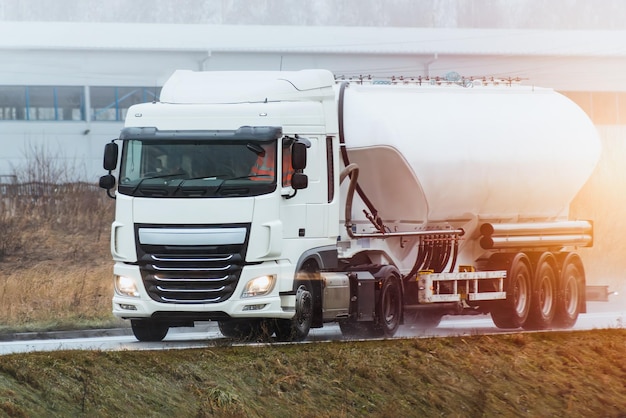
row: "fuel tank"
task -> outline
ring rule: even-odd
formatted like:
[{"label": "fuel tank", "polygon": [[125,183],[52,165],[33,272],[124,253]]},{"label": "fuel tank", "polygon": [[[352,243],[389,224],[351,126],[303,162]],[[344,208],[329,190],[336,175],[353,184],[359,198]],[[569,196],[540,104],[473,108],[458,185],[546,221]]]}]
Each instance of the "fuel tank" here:
[{"label": "fuel tank", "polygon": [[384,220],[423,224],[478,219],[514,222],[521,220],[556,220],[566,218],[569,204],[592,173],[600,155],[600,141],[594,125],[584,111],[566,97],[550,89],[516,85],[363,85],[352,83],[336,87],[340,122],[350,161],[360,165],[359,183]]}]

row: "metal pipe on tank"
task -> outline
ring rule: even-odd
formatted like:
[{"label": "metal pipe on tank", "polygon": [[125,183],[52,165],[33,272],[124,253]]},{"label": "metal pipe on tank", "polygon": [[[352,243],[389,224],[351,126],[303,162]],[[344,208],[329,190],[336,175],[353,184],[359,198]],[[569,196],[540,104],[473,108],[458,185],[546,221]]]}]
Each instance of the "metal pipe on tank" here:
[{"label": "metal pipe on tank", "polygon": [[480,239],[480,244],[483,249],[499,249],[525,247],[529,248],[546,247],[581,246],[590,246],[593,241],[592,235],[586,234],[574,234],[570,235],[546,235],[524,236],[485,236]]},{"label": "metal pipe on tank", "polygon": [[583,220],[577,221],[546,222],[526,223],[516,223],[512,224],[502,223],[485,223],[481,225],[480,230],[481,234],[485,236],[514,236],[537,235],[548,235],[591,234],[593,226],[591,222]]}]

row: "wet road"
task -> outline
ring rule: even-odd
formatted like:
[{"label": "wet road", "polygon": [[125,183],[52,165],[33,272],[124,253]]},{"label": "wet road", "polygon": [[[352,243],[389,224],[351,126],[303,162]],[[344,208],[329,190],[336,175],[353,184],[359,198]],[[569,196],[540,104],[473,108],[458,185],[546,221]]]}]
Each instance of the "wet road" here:
[{"label": "wet road", "polygon": [[[138,342],[129,329],[100,331],[98,336],[84,336],[89,333],[76,332],[65,334],[57,334],[55,338],[44,338],[40,335],[30,339],[0,342],[0,355],[14,353],[41,351],[72,350],[152,350],[180,349],[210,347],[232,343],[223,338],[216,323],[202,323],[194,328],[172,328],[163,342]],[[395,338],[464,336],[518,332],[514,330],[503,330],[496,328],[488,314],[487,315],[444,317],[437,329],[421,330],[408,325],[401,326]],[[620,303],[589,302],[588,313],[580,315],[573,330],[585,330],[609,328],[626,328],[626,306]],[[329,324],[320,329],[313,329],[305,342],[344,340],[337,325]]]}]

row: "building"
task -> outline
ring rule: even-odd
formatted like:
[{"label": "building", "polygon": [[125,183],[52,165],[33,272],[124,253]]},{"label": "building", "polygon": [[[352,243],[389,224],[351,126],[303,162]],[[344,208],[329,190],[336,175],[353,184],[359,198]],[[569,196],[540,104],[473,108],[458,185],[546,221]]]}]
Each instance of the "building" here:
[{"label": "building", "polygon": [[[0,183],[25,170],[34,155],[47,156],[67,179],[97,180],[101,170],[102,145],[118,136],[128,106],[138,102],[157,100],[161,85],[175,69],[210,70],[292,70],[306,68],[327,68],[339,76],[375,76],[436,77],[455,72],[467,77],[494,77],[504,79],[520,79],[522,83],[555,88],[577,101],[599,125],[626,125],[626,49],[623,45],[626,27],[607,6],[601,10],[590,9],[593,0],[564,0],[544,5],[536,0],[509,2],[500,0],[464,2],[459,0],[410,2],[399,0],[347,0],[312,2],[300,7],[294,0],[256,1],[263,8],[256,17],[250,14],[250,2],[209,0],[108,2],[59,0],[55,9],[46,8],[43,0],[4,0],[0,8]],[[562,2],[574,6],[564,14]]]}]

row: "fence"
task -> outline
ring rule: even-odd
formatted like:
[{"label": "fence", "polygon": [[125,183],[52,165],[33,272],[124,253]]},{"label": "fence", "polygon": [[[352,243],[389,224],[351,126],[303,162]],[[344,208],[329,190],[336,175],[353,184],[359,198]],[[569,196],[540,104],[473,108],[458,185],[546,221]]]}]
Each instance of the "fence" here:
[{"label": "fence", "polygon": [[19,183],[15,182],[7,183],[0,182],[0,196],[3,200],[8,199],[13,199],[23,197],[34,199],[48,198],[99,191],[99,187],[95,184],[84,182],[62,183],[61,184],[45,182],[31,182]]}]

